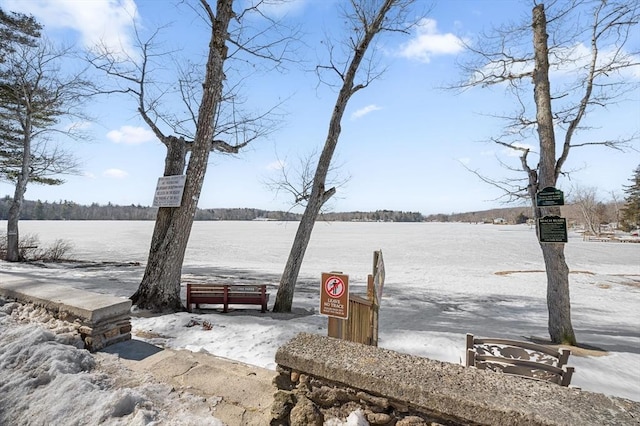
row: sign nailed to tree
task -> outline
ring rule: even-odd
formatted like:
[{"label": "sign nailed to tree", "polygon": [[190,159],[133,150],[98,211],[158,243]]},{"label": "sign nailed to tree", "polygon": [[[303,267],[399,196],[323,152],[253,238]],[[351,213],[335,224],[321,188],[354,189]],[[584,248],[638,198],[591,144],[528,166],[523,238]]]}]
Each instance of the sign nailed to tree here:
[{"label": "sign nailed to tree", "polygon": [[152,207],[180,207],[186,179],[186,175],[174,175],[172,176],[164,176],[159,178],[158,181]]},{"label": "sign nailed to tree", "polygon": [[567,243],[568,239],[566,222],[565,218],[554,216],[546,216],[543,218],[538,219],[539,231],[539,241],[545,243]]},{"label": "sign nailed to tree", "polygon": [[553,187],[546,187],[540,191],[536,195],[536,204],[538,207],[553,206],[560,206],[564,205],[564,195],[562,191],[557,189]]}]

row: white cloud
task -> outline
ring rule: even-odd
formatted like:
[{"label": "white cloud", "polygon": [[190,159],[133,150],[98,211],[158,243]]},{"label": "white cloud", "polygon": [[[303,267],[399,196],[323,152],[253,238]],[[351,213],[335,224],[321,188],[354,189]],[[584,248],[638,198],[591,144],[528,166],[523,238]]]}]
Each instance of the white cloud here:
[{"label": "white cloud", "polygon": [[374,111],[381,110],[382,108],[374,104],[372,104],[360,109],[351,114],[351,119],[354,120],[358,119]]},{"label": "white cloud", "polygon": [[[292,0],[277,2],[263,2],[255,0],[247,2],[254,6],[260,3],[259,10],[266,15],[273,18],[282,18],[285,16],[297,15],[301,13],[308,3],[308,0]],[[244,7],[250,6],[248,5]]]},{"label": "white cloud", "polygon": [[459,162],[464,165],[469,165],[471,162],[471,158],[467,157],[462,157],[458,159]]},{"label": "white cloud", "polygon": [[[550,77],[557,79],[567,78],[574,80],[580,76],[585,75],[590,65],[592,53],[590,47],[582,43],[554,48],[550,55]],[[477,82],[488,75],[520,75],[531,73],[534,68],[533,59],[512,64],[505,64],[501,62],[489,63],[473,75],[470,81],[472,83]],[[639,56],[610,47],[601,49],[598,53],[598,61],[597,66],[602,66],[614,60],[617,54],[619,61],[623,62],[636,63],[640,62]],[[619,75],[615,76],[611,73],[611,79],[640,80],[640,66],[625,67],[618,71]],[[507,84],[506,79],[503,84]]]},{"label": "white cloud", "polygon": [[[591,48],[583,43],[580,43],[575,45],[564,47],[554,50],[553,57],[557,57],[561,59],[551,64],[551,72],[556,74],[573,76],[581,70],[585,70],[589,68],[592,57]],[[605,48],[601,48],[598,53],[598,57],[597,66],[604,66],[609,63],[617,61],[622,62],[636,63],[640,62],[640,56],[629,52],[617,50],[615,46],[610,46]],[[640,66],[636,66],[624,68],[619,71],[622,77],[633,79],[640,79]]]},{"label": "white cloud", "polygon": [[135,0],[5,0],[2,7],[8,10],[31,14],[48,29],[70,29],[79,33],[81,43],[86,47],[90,47],[99,42],[105,44],[112,52],[133,52],[131,39],[133,24],[139,17]]},{"label": "white cloud", "polygon": [[107,133],[107,138],[116,143],[131,144],[131,145],[140,144],[151,141],[155,139],[155,134],[151,131],[142,127],[126,126],[122,126],[120,129],[111,131]]},{"label": "white cloud", "polygon": [[89,121],[84,120],[82,121],[77,121],[69,123],[65,126],[64,125],[63,130],[67,132],[71,131],[75,131],[75,132],[84,130],[89,129],[92,125],[93,124]]},{"label": "white cloud", "polygon": [[274,170],[280,170],[284,169],[286,164],[285,162],[281,160],[277,160],[268,164],[266,167],[266,169],[271,171]]},{"label": "white cloud", "polygon": [[109,178],[122,179],[127,177],[128,173],[126,171],[119,169],[115,168],[111,168],[109,169],[108,169],[103,172],[103,176]]},{"label": "white cloud", "polygon": [[415,37],[408,42],[402,45],[399,54],[400,56],[428,63],[434,55],[450,55],[458,53],[463,50],[463,40],[451,33],[442,34],[438,33],[436,20],[431,19],[422,19],[417,27]]}]

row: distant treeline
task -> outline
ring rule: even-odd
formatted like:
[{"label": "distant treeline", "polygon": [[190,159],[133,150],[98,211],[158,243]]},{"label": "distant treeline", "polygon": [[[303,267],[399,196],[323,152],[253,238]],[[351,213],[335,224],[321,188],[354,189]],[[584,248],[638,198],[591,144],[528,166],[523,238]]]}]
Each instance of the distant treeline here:
[{"label": "distant treeline", "polygon": [[[48,202],[24,200],[20,220],[155,220],[158,208],[138,205],[133,205],[122,206],[109,203],[105,205],[94,203],[90,205],[81,205],[71,201]],[[242,221],[259,220],[296,221],[301,219],[301,214],[282,211],[272,211],[250,208],[222,208],[218,209],[197,209],[195,220],[209,221],[214,220],[237,220]],[[421,222],[425,219],[421,213],[384,210],[372,212],[359,212],[327,213],[321,214],[320,220],[331,221],[377,221],[400,222]],[[6,196],[0,200],[0,220],[7,220],[11,201],[10,196]]]},{"label": "distant treeline", "polygon": [[[424,215],[420,213],[389,210],[379,210],[371,212],[354,211],[356,212],[321,213],[319,220],[330,221],[395,222],[456,222],[479,223],[504,223],[511,224],[526,223],[533,215],[531,207],[522,206],[496,209],[474,212]],[[119,206],[109,203],[105,205],[94,203],[90,205],[80,205],[71,201],[47,202],[25,200],[21,214],[21,220],[155,220],[158,208],[138,205]],[[254,220],[297,221],[301,218],[300,214],[282,211],[272,211],[250,208],[218,208],[216,209],[198,209],[195,219],[200,221],[227,220],[249,221]],[[571,221],[578,222],[582,220],[579,205],[567,205],[562,207],[562,216]],[[8,195],[0,199],[0,220],[7,220],[11,199]],[[606,204],[606,221],[613,222],[616,217],[612,204]]]}]

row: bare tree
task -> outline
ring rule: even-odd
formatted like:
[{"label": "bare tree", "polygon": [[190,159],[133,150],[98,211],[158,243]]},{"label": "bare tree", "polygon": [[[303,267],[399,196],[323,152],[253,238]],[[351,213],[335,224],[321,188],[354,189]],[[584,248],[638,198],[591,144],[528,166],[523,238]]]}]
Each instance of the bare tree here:
[{"label": "bare tree", "polygon": [[[286,159],[277,158],[280,166],[278,176],[268,180],[265,183],[268,188],[278,194],[282,192],[292,197],[294,201],[290,204],[292,209],[299,206],[306,207],[312,191],[315,168],[319,158],[317,150],[309,154],[298,157],[292,163]],[[345,185],[349,181],[350,177],[340,173],[340,166],[335,166],[332,162],[327,172],[327,178],[326,185],[332,187],[339,188]]]},{"label": "bare tree", "polygon": [[613,221],[615,225],[615,228],[618,229],[619,228],[620,220],[620,209],[621,211],[619,199],[618,193],[617,195],[615,191],[610,191],[611,203],[612,201],[613,207]]},{"label": "bare tree", "polygon": [[[43,39],[32,45],[20,44],[4,57],[0,74],[0,137],[2,144],[0,159],[0,179],[16,184],[7,222],[7,261],[20,261],[18,224],[25,193],[30,182],[51,185],[58,185],[65,182],[56,176],[77,173],[77,160],[59,143],[60,137],[80,139],[85,136],[77,122],[84,122],[89,118],[81,111],[92,84],[82,77],[82,73],[64,73],[61,69],[61,62],[71,57],[69,48],[57,48]],[[62,125],[61,120],[71,121],[70,125]]]},{"label": "bare tree", "polygon": [[582,215],[584,221],[585,231],[592,235],[600,235],[600,225],[604,217],[604,204],[599,201],[598,202],[597,189],[592,187],[588,188],[584,187],[577,187],[573,192],[572,200],[578,206]]},{"label": "bare tree", "polygon": [[[563,168],[572,149],[598,145],[622,150],[635,138],[633,136],[604,140],[589,140],[583,120],[594,110],[623,100],[627,92],[637,86],[637,81],[625,74],[638,65],[638,52],[629,50],[637,47],[630,42],[639,18],[639,2],[635,0],[575,0],[568,2],[549,2],[551,11],[549,18],[542,2],[534,0],[531,25],[498,29],[482,39],[484,44],[478,47],[468,47],[474,59],[463,66],[467,78],[456,87],[464,89],[477,86],[503,85],[516,99],[517,113],[506,118],[508,123],[504,134],[492,141],[519,154],[520,161],[519,168],[511,166],[511,170],[519,169],[524,178],[493,179],[475,171],[483,180],[502,189],[510,200],[526,197],[531,200],[536,220],[545,216],[561,216],[559,207],[536,207],[536,193],[546,187],[556,187],[559,178],[568,172]],[[547,301],[549,316],[549,334],[554,343],[576,344],[576,340],[571,321],[568,269],[562,243],[540,243],[547,273]],[[533,84],[533,97],[532,102],[525,97],[532,92],[525,86],[530,80]],[[556,136],[562,137],[561,145],[556,149]],[[559,76],[557,83],[552,89],[551,78]],[[538,151],[527,142],[537,140]],[[589,24],[582,22],[585,15],[592,17]]]},{"label": "bare tree", "polygon": [[[365,55],[377,35],[384,31],[406,32],[418,21],[411,21],[406,17],[413,0],[350,0],[349,4],[351,9],[345,16],[350,33],[344,51],[348,57],[339,59],[333,45],[329,41],[329,64],[316,67],[320,81],[328,82],[337,77],[339,91],[329,124],[328,133],[315,170],[311,187],[300,193],[306,201],[306,207],[298,227],[296,234],[279,286],[273,311],[278,312],[291,312],[296,282],[318,213],[322,207],[336,192],[336,187],[326,188],[326,180],[341,131],[341,122],[347,105],[352,96],[366,87],[381,74],[375,70],[374,62]],[[359,77],[362,82],[356,82]]]},{"label": "bare tree", "polygon": [[[199,9],[193,6],[210,28],[208,55],[203,76],[198,65],[183,62],[178,66],[177,77],[170,88],[162,87],[159,82],[152,79],[153,71],[169,60],[169,53],[156,53],[153,42],[160,30],[156,31],[146,42],[137,37],[140,53],[139,58],[112,52],[105,48],[99,48],[90,59],[94,66],[119,82],[120,86],[110,91],[131,94],[136,101],[139,114],[167,150],[165,159],[164,176],[187,175],[180,207],[159,207],[145,272],[139,287],[131,299],[138,307],[158,311],[181,311],[180,286],[182,265],[211,151],[227,154],[237,153],[251,142],[273,130],[274,122],[270,111],[257,115],[244,114],[237,108],[241,100],[230,85],[226,75],[233,72],[229,65],[231,58],[245,54],[268,61],[278,68],[286,61],[294,35],[279,35],[277,39],[263,39],[278,24],[259,11],[263,1],[258,1],[239,14],[233,11],[234,0],[217,0],[215,12],[207,0],[198,0]],[[267,23],[264,27],[255,28],[257,34],[247,34],[242,19],[251,19],[256,26],[255,14]],[[171,100],[172,88],[176,88],[178,99],[183,108],[176,108]]]}]

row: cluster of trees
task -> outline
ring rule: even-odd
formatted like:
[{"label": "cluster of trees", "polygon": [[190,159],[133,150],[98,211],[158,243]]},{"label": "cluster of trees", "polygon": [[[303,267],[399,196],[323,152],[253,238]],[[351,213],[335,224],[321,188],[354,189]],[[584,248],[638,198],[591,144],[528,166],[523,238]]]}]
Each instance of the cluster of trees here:
[{"label": "cluster of trees", "polygon": [[[623,201],[599,201],[595,189],[580,189],[573,197],[573,202],[561,207],[561,214],[571,226],[580,226],[596,235],[603,225],[617,225],[620,230],[629,231],[640,226],[640,165],[631,180],[632,184],[624,187],[627,195]],[[457,213],[424,215],[418,212],[410,212],[390,210],[339,212],[327,212],[319,214],[319,220],[326,221],[394,222],[444,222],[493,223],[495,219],[502,218],[507,224],[523,224],[534,218],[531,207],[506,207],[481,211]],[[20,220],[155,220],[158,208],[133,204],[129,205],[100,204],[82,205],[66,200],[55,202],[24,200]],[[300,221],[301,214],[284,211],[274,211],[251,208],[218,208],[214,209],[196,209],[195,221],[219,221],[229,220],[240,221],[263,220],[286,221]],[[0,220],[7,220],[12,200],[8,195],[0,199]]]},{"label": "cluster of trees", "polygon": [[[157,208],[147,207],[139,205],[119,206],[109,203],[106,205],[101,205],[94,203],[88,206],[81,205],[71,201],[48,202],[24,200],[20,216],[20,220],[154,220],[157,213]],[[0,200],[0,220],[7,220],[11,204],[11,198],[7,196]]]},{"label": "cluster of trees", "polygon": [[[569,226],[578,226],[595,233],[602,225],[613,226],[625,231],[629,231],[629,226],[623,219],[622,215],[626,205],[631,205],[631,201],[623,200],[601,201],[594,188],[573,196],[572,201],[560,208],[562,217],[566,218]],[[480,211],[444,214],[426,215],[425,221],[444,222],[489,223],[493,223],[495,219],[502,218],[507,224],[524,224],[535,217],[531,207],[509,207]]]},{"label": "cluster of trees", "polygon": [[[146,40],[137,39],[138,54],[123,55],[98,45],[86,60],[99,75],[100,92],[125,97],[166,149],[164,176],[186,175],[181,207],[158,209],[146,269],[137,292],[131,298],[140,308],[158,311],[181,310],[180,292],[181,268],[211,152],[233,154],[271,131],[268,113],[253,115],[237,110],[242,103],[237,91],[245,77],[237,65],[246,64],[253,72],[266,62],[271,70],[282,69],[286,63],[297,62],[291,46],[302,38],[294,31],[287,31],[260,9],[278,0],[252,3],[246,10],[232,10],[242,3],[231,0],[197,0],[187,5],[208,30],[208,49],[202,63],[175,69],[173,77],[166,66],[158,76],[158,60],[169,53],[158,51],[157,30]],[[509,200],[529,200],[533,219],[561,214],[559,207],[536,207],[534,195],[544,187],[556,187],[571,151],[594,145],[622,149],[633,137],[595,141],[578,134],[589,127],[583,121],[595,110],[622,100],[633,82],[624,75],[630,68],[639,66],[637,48],[632,42],[640,15],[640,0],[594,0],[552,1],[532,0],[531,18],[481,35],[476,43],[468,42],[462,80],[452,88],[462,90],[495,86],[513,97],[514,113],[505,118],[505,132],[490,140],[518,155],[518,165],[505,165],[514,176],[504,179],[487,177],[477,170],[470,170],[486,182],[501,188]],[[64,76],[56,64],[65,54],[40,41],[40,25],[29,16],[0,13],[0,142],[0,177],[17,185],[9,212],[7,260],[18,261],[18,221],[28,181],[55,185],[62,182],[53,175],[72,171],[75,165],[57,150],[48,151],[46,132],[59,131],[58,122],[64,116],[81,116],[77,109],[91,84],[77,76]],[[300,179],[285,178],[281,188],[294,196],[294,203],[305,206],[279,286],[273,311],[290,313],[297,278],[313,228],[326,202],[337,192],[327,179],[340,136],[343,116],[353,95],[372,86],[382,72],[372,44],[383,34],[406,35],[425,15],[415,9],[423,3],[417,0],[349,0],[341,9],[345,33],[323,43],[327,55],[314,67],[320,83],[331,87],[336,95],[325,141],[319,152],[316,165],[304,170]],[[547,272],[549,331],[552,342],[576,344],[570,313],[569,282],[563,244],[540,244]],[[638,224],[635,198],[624,214],[625,223]],[[556,81],[554,70],[563,70]],[[177,59],[162,63],[185,63]]]},{"label": "cluster of trees", "polygon": [[640,229],[640,163],[635,170],[633,176],[630,180],[631,183],[627,186],[625,186],[625,193],[626,195],[624,208],[622,210],[620,225],[621,229],[628,231],[635,229]]},{"label": "cluster of trees", "polygon": [[300,215],[294,213],[282,211],[270,211],[252,208],[222,208],[218,209],[197,209],[195,220],[237,220],[244,221],[265,219],[263,220],[288,221],[295,221],[300,219]]},{"label": "cluster of trees", "polygon": [[425,218],[420,212],[410,212],[386,210],[377,210],[372,212],[359,212],[361,211],[349,212],[323,213],[319,215],[319,220],[332,221],[351,221],[374,222],[423,222]]},{"label": "cluster of trees", "polygon": [[[129,205],[123,206],[111,204],[102,205],[95,203],[87,206],[78,204],[72,201],[48,202],[24,200],[20,220],[155,220],[159,208],[139,205]],[[263,220],[286,221],[300,221],[301,214],[283,211],[273,211],[251,208],[220,208],[218,209],[196,209],[195,221],[218,221],[231,220],[240,221]],[[373,212],[355,212],[327,213],[320,216],[321,220],[330,221],[375,221],[398,222],[421,222],[424,218],[420,213],[385,210],[381,210]],[[0,220],[7,220],[12,202],[11,196],[6,196],[0,199]]]}]

